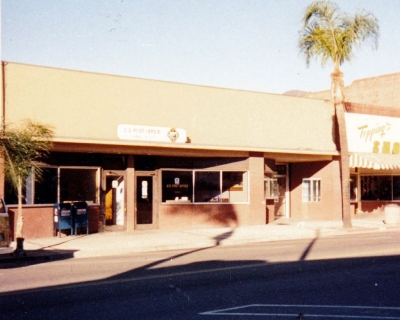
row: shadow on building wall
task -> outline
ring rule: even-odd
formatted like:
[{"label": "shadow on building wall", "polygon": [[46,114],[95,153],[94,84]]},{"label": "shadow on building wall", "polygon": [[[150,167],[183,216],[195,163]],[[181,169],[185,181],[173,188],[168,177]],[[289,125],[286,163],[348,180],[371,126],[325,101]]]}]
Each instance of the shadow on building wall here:
[{"label": "shadow on building wall", "polygon": [[168,220],[168,217],[175,218],[179,217],[180,226],[196,224],[200,225],[205,224],[220,227],[236,227],[239,223],[239,219],[238,214],[234,206],[230,204],[203,204],[205,205],[198,204],[196,205],[176,205],[163,209],[163,218]]}]

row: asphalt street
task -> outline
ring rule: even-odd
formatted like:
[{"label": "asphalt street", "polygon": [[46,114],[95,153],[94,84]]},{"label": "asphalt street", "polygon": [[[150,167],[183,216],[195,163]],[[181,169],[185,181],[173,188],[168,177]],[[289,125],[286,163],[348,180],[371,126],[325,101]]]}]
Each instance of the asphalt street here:
[{"label": "asphalt street", "polygon": [[118,256],[103,258],[76,259],[30,264],[9,264],[1,270],[0,303],[1,319],[82,319],[86,318],[109,319],[245,319],[251,317],[260,317],[264,319],[392,319],[400,319],[399,284],[400,236],[396,233],[378,233],[309,240],[287,241],[240,246],[204,248],[188,251],[171,251]]}]

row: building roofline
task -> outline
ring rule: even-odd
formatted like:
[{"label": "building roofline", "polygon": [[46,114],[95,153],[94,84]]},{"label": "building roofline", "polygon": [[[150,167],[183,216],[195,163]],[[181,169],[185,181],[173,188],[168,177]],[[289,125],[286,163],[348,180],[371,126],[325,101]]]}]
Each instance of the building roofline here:
[{"label": "building roofline", "polygon": [[295,97],[287,96],[283,94],[273,93],[262,91],[249,90],[233,88],[225,87],[220,87],[208,85],[182,82],[166,80],[146,78],[139,77],[127,75],[122,75],[110,73],[106,73],[94,71],[81,70],[77,69],[70,69],[58,67],[50,66],[38,65],[26,63],[9,61],[1,61],[7,64],[11,64],[31,67],[40,68],[50,69],[63,71],[89,74],[121,78],[132,79],[151,82],[156,82],[172,84],[207,88],[219,90],[234,91],[241,92],[245,92],[257,94],[279,96],[283,96],[291,98],[300,98],[309,99],[306,97]]},{"label": "building roofline", "polygon": [[322,150],[300,149],[282,149],[274,148],[252,147],[245,147],[247,146],[239,147],[222,146],[212,145],[203,145],[187,143],[162,143],[143,141],[131,141],[109,140],[76,139],[53,137],[53,142],[56,146],[67,145],[94,145],[104,147],[110,146],[126,148],[133,148],[137,147],[144,148],[156,148],[168,150],[170,149],[183,150],[196,150],[213,151],[236,152],[258,152],[265,153],[303,155],[311,155],[336,156],[340,154],[340,152],[336,150]]},{"label": "building roofline", "polygon": [[400,109],[395,107],[388,107],[372,105],[363,104],[361,103],[345,102],[344,104],[346,112],[353,113],[367,114],[394,117],[399,117],[400,119]]}]

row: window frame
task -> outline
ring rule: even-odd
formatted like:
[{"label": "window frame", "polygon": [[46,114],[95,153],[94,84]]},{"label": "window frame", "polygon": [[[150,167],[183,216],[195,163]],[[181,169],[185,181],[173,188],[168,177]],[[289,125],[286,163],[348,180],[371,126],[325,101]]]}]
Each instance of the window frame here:
[{"label": "window frame", "polygon": [[264,198],[270,200],[276,200],[278,197],[278,178],[274,177],[268,177],[264,178]]},{"label": "window frame", "polygon": [[[160,169],[161,173],[160,193],[161,193],[161,205],[170,204],[202,204],[246,204],[250,203],[250,175],[248,170],[231,170],[221,169],[217,170],[191,169],[178,169],[164,168]],[[192,176],[192,182],[191,201],[187,201],[175,200],[164,199],[163,189],[164,190],[163,172],[191,172]],[[204,172],[213,173],[219,173],[219,179],[218,183],[219,185],[219,196],[215,197],[215,201],[201,202],[203,201],[196,201],[196,173],[206,173]],[[224,173],[242,173],[243,177],[242,184],[243,182],[243,187],[241,191],[245,193],[246,201],[234,201],[232,202],[223,200],[222,196],[227,190],[223,190],[224,186],[224,180],[223,182]]]},{"label": "window frame", "polygon": [[38,184],[41,180],[36,179],[34,170],[33,169],[25,181],[24,196],[26,200],[26,205],[48,205],[61,202],[61,188],[60,184],[61,180],[61,171],[66,169],[69,170],[95,170],[95,180],[93,183],[95,187],[94,193],[95,195],[95,199],[94,201],[87,199],[84,201],[95,204],[100,204],[100,199],[101,167],[95,166],[62,166],[48,165],[44,165],[39,167],[42,169],[56,169],[56,178],[55,176],[56,184],[56,189],[55,202],[44,202],[42,203],[37,201],[36,196]]},{"label": "window frame", "polygon": [[[303,178],[302,181],[302,202],[305,203],[317,203],[322,202],[322,179],[320,178]],[[309,183],[307,188],[306,185],[307,181]],[[317,192],[313,191],[317,189]]]}]

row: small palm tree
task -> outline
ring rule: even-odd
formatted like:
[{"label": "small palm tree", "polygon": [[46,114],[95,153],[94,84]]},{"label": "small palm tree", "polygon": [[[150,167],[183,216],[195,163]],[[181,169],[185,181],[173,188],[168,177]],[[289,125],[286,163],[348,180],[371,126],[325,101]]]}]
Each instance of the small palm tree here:
[{"label": "small palm tree", "polygon": [[307,66],[309,65],[311,58],[315,58],[320,59],[323,66],[329,61],[333,63],[333,72],[331,75],[331,99],[335,106],[335,110],[339,133],[339,141],[341,154],[340,159],[340,168],[342,195],[342,214],[344,227],[351,227],[351,222],[349,188],[349,155],[347,141],[344,111],[343,103],[345,98],[344,95],[343,75],[339,67],[346,61],[350,61],[354,56],[354,49],[360,47],[364,42],[369,41],[376,50],[379,36],[379,26],[376,17],[370,13],[365,11],[358,12],[353,16],[348,15],[340,12],[338,7],[334,2],[320,0],[311,3],[306,9],[302,18],[303,26],[300,32],[298,47],[305,57]]},{"label": "small palm tree", "polygon": [[16,253],[20,254],[24,253],[23,246],[23,224],[24,220],[22,210],[23,186],[29,174],[34,170],[40,175],[41,170],[36,161],[41,159],[46,156],[51,145],[51,140],[53,135],[53,131],[45,125],[28,120],[27,119],[21,128],[13,129],[6,128],[2,131],[0,143],[0,149],[3,153],[4,157],[4,170],[6,179],[10,181],[12,185],[16,190],[18,195],[18,214],[16,231],[17,245]]}]

